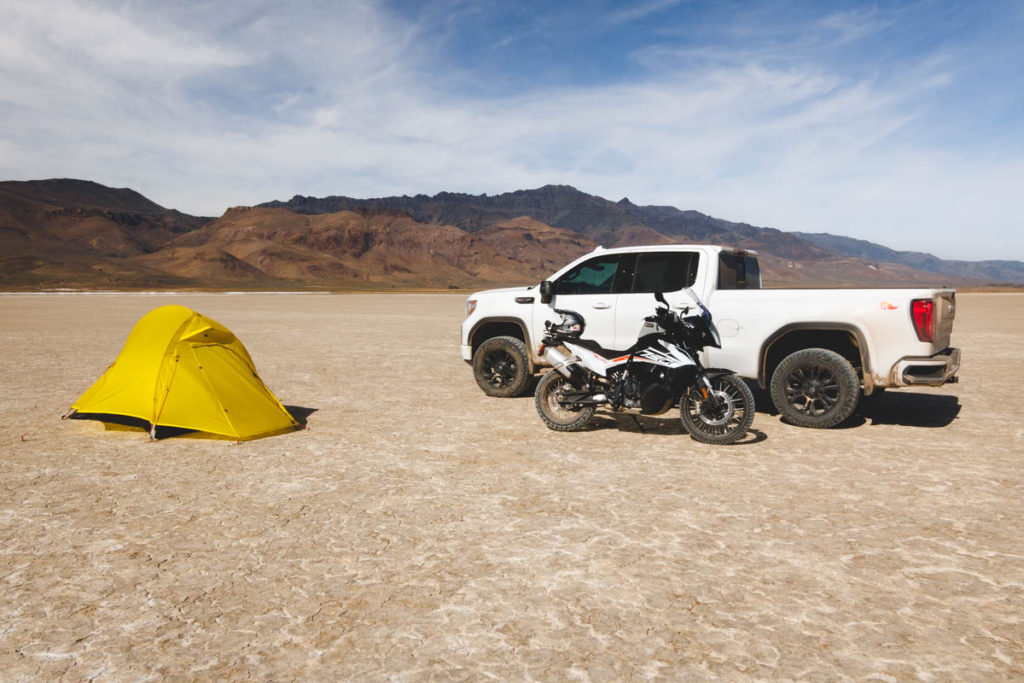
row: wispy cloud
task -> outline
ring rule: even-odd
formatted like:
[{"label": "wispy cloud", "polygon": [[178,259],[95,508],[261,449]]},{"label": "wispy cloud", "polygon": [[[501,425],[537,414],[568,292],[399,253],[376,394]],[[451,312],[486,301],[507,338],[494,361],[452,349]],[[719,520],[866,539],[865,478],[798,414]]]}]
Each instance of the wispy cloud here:
[{"label": "wispy cloud", "polygon": [[608,15],[607,22],[610,25],[616,25],[646,18],[653,14],[656,14],[679,4],[684,0],[647,0],[646,2],[634,3],[629,7],[621,10],[615,11]]},{"label": "wispy cloud", "polygon": [[834,35],[833,39],[840,44],[846,44],[861,40],[893,25],[895,19],[879,10],[878,6],[871,6],[841,11],[825,16],[817,22],[819,26]]}]

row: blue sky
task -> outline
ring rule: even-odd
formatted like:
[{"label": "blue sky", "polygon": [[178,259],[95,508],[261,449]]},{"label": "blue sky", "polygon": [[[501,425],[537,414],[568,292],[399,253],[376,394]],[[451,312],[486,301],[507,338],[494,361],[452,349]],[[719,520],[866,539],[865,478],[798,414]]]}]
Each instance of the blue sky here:
[{"label": "blue sky", "polygon": [[160,204],[191,213],[219,216],[229,206],[307,195],[342,194],[359,197],[440,192],[496,193],[560,183],[615,200],[626,197],[639,204],[666,204],[761,226],[840,234],[951,258],[1024,258],[1024,2],[686,2],[682,0],[541,2],[424,1],[188,2],[49,0],[0,2],[0,179],[75,177],[138,190]]}]

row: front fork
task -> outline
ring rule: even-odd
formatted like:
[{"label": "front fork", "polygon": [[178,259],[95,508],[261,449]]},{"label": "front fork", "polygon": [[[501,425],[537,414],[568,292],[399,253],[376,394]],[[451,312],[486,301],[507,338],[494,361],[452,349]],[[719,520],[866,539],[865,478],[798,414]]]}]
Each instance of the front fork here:
[{"label": "front fork", "polygon": [[723,407],[720,399],[714,390],[709,377],[706,372],[700,372],[697,383],[695,387],[700,396],[702,401],[705,402],[708,408],[713,414],[717,414]]}]

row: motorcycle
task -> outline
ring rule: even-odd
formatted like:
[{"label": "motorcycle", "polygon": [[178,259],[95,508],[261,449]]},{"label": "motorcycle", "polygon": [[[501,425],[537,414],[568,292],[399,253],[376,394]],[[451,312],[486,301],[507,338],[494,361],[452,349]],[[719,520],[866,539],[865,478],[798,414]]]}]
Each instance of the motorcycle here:
[{"label": "motorcycle", "polygon": [[684,307],[680,313],[673,312],[661,292],[655,293],[656,305],[654,314],[645,318],[636,342],[627,350],[610,350],[582,337],[586,320],[576,311],[555,309],[562,319],[557,322],[547,321],[539,355],[554,367],[540,380],[535,393],[535,404],[541,417],[549,428],[558,431],[575,431],[585,428],[598,406],[607,406],[615,411],[636,410],[645,415],[660,415],[678,405],[683,426],[694,440],[711,444],[730,444],[743,438],[754,420],[754,400],[752,392],[743,380],[729,370],[703,367],[698,354],[705,347],[721,348],[721,341],[710,312],[692,290],[686,290],[694,305]]}]

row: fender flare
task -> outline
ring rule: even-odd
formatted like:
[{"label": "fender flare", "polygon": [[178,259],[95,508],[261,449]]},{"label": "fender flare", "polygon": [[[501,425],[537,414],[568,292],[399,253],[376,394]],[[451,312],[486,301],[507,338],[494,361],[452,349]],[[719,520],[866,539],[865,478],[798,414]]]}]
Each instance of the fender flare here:
[{"label": "fender flare", "polygon": [[862,378],[866,394],[870,394],[874,386],[871,381],[872,371],[867,342],[860,328],[849,323],[827,322],[800,322],[786,325],[778,329],[766,338],[758,352],[758,369],[757,382],[763,388],[767,388],[767,357],[773,346],[781,339],[793,332],[802,331],[806,332],[825,331],[831,332],[835,331],[848,333],[853,337],[861,360]]},{"label": "fender flare", "polygon": [[514,324],[519,328],[523,335],[523,339],[527,349],[528,360],[531,372],[535,372],[536,362],[534,357],[536,350],[533,346],[527,326],[522,319],[511,316],[495,316],[481,319],[474,324],[470,330],[467,338],[471,347],[476,346],[475,342],[476,336],[480,329],[487,325],[495,323]]}]

